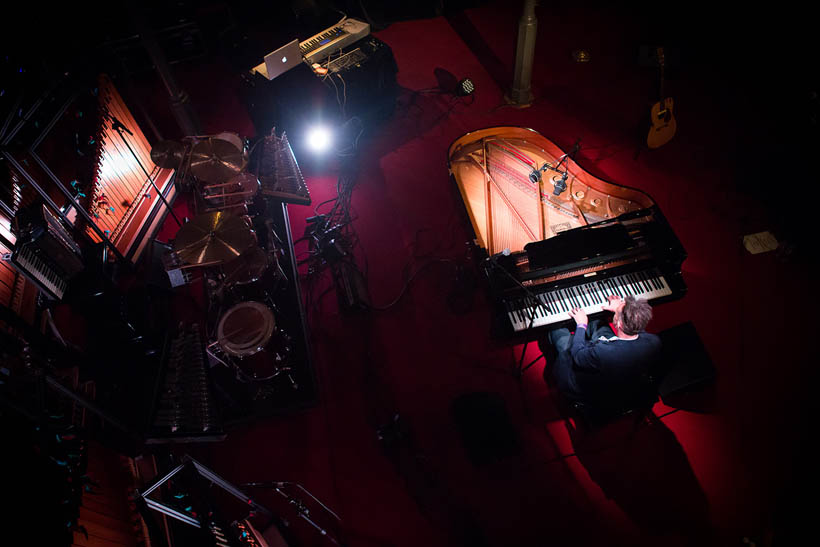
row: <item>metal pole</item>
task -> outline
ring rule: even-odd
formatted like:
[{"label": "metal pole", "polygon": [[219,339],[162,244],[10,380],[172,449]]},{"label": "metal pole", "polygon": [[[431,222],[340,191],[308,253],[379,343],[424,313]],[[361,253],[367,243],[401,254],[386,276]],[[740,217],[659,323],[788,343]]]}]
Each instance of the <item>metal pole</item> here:
[{"label": "metal pole", "polygon": [[[89,224],[92,229],[110,249],[114,252],[118,259],[125,261],[124,257],[113,243],[96,224],[84,208],[74,198],[68,190],[38,155],[30,150],[30,155],[35,159],[40,166],[52,179],[71,204],[77,211]],[[74,226],[54,203],[27,173],[23,173],[29,181],[47,201],[67,224],[69,226]]]},{"label": "metal pole", "polygon": [[531,80],[533,65],[535,44],[537,32],[537,19],[535,15],[535,8],[536,0],[525,0],[522,14],[519,23],[515,66],[512,87],[507,99],[510,104],[520,106],[528,106],[532,104],[533,96],[531,89]]},{"label": "metal pole", "polygon": [[[72,220],[68,219],[61,209],[39,185],[8,152],[3,151],[3,155],[23,176],[35,189],[41,197],[66,224],[66,226],[73,226]],[[111,246],[115,253],[119,258],[123,258],[119,252],[92,222],[92,227],[96,230],[104,242]],[[79,212],[84,212],[77,202],[70,196],[58,181],[58,185],[63,192],[73,205]],[[47,170],[47,167],[41,163],[42,167]],[[39,159],[34,155],[35,159]]]},{"label": "metal pole", "polygon": [[[76,99],[77,94],[73,93],[70,98],[66,101],[29,148],[28,152],[50,177],[76,210],[88,223],[100,239],[113,250],[118,259],[124,260],[124,257],[110,240],[91,218],[85,209],[76,201],[72,195],[36,152],[37,148],[53,128],[72,102]],[[18,167],[24,175],[66,223],[68,227],[73,225],[56,205],[21,167]]]},{"label": "metal pole", "polygon": [[132,0],[126,2],[130,14],[142,41],[143,45],[154,63],[156,69],[171,99],[172,110],[178,124],[186,135],[200,134],[199,124],[187,93],[179,88],[156,38],[146,22],[138,3]]}]

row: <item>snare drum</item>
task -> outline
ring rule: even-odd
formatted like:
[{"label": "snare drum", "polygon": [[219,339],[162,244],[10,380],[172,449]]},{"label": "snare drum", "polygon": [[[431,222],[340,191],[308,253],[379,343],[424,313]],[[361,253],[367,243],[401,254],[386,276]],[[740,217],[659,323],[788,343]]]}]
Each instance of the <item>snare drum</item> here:
[{"label": "snare drum", "polygon": [[238,303],[226,311],[219,321],[217,329],[217,340],[222,350],[231,355],[240,358],[252,355],[264,349],[273,334],[275,327],[275,321],[273,313],[268,307],[259,302],[251,301]]},{"label": "snare drum", "polygon": [[217,329],[217,341],[221,349],[230,356],[233,363],[243,374],[246,378],[257,381],[263,381],[273,378],[289,368],[287,362],[290,351],[289,337],[277,328],[272,310],[267,306],[257,301],[247,301],[239,303],[227,310],[220,320]]}]

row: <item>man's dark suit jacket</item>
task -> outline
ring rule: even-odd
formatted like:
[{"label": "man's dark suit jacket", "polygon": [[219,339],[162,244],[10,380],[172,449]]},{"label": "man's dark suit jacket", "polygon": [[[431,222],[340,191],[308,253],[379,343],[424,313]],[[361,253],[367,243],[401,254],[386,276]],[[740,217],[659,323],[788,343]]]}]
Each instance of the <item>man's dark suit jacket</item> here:
[{"label": "man's dark suit jacket", "polygon": [[569,351],[572,361],[575,389],[581,400],[603,407],[617,407],[631,402],[645,390],[647,385],[646,376],[658,361],[661,354],[661,342],[658,336],[645,332],[640,332],[637,339],[631,340],[616,339],[612,341],[586,340],[584,330],[579,328],[574,337]]}]

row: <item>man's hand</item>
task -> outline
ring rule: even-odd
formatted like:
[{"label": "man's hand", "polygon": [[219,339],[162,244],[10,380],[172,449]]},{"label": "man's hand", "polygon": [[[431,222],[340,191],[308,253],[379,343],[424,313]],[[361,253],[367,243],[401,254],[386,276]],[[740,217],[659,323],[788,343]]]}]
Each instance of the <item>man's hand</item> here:
[{"label": "man's hand", "polygon": [[576,323],[576,325],[581,324],[588,324],[587,314],[583,310],[579,308],[573,308],[569,313],[570,317],[574,319]]},{"label": "man's hand", "polygon": [[610,295],[608,298],[608,303],[602,307],[603,310],[610,311],[614,313],[618,311],[624,304],[624,300],[620,296],[614,295]]}]

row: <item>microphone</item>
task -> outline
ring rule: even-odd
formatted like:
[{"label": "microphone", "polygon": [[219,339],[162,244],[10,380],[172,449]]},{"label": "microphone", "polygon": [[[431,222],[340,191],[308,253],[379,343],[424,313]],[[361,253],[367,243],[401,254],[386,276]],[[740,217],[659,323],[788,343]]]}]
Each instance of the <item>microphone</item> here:
[{"label": "microphone", "polygon": [[529,175],[529,179],[533,184],[537,184],[541,179],[541,171],[538,169],[534,169]]},{"label": "microphone", "polygon": [[509,248],[504,248],[503,250],[498,253],[495,254],[490,257],[489,258],[490,261],[495,262],[502,256],[506,257],[511,255],[511,251]]},{"label": "microphone", "polygon": [[566,180],[567,182],[568,173],[565,171],[559,180],[555,180],[553,177],[554,188],[553,193],[556,196],[558,196],[567,189]]},{"label": "microphone", "polygon": [[134,134],[115,116],[111,115],[112,130],[119,131],[124,131],[130,135]]},{"label": "microphone", "polygon": [[576,154],[579,152],[581,139],[579,138],[574,144],[572,149],[568,155],[568,156],[574,160]]}]

